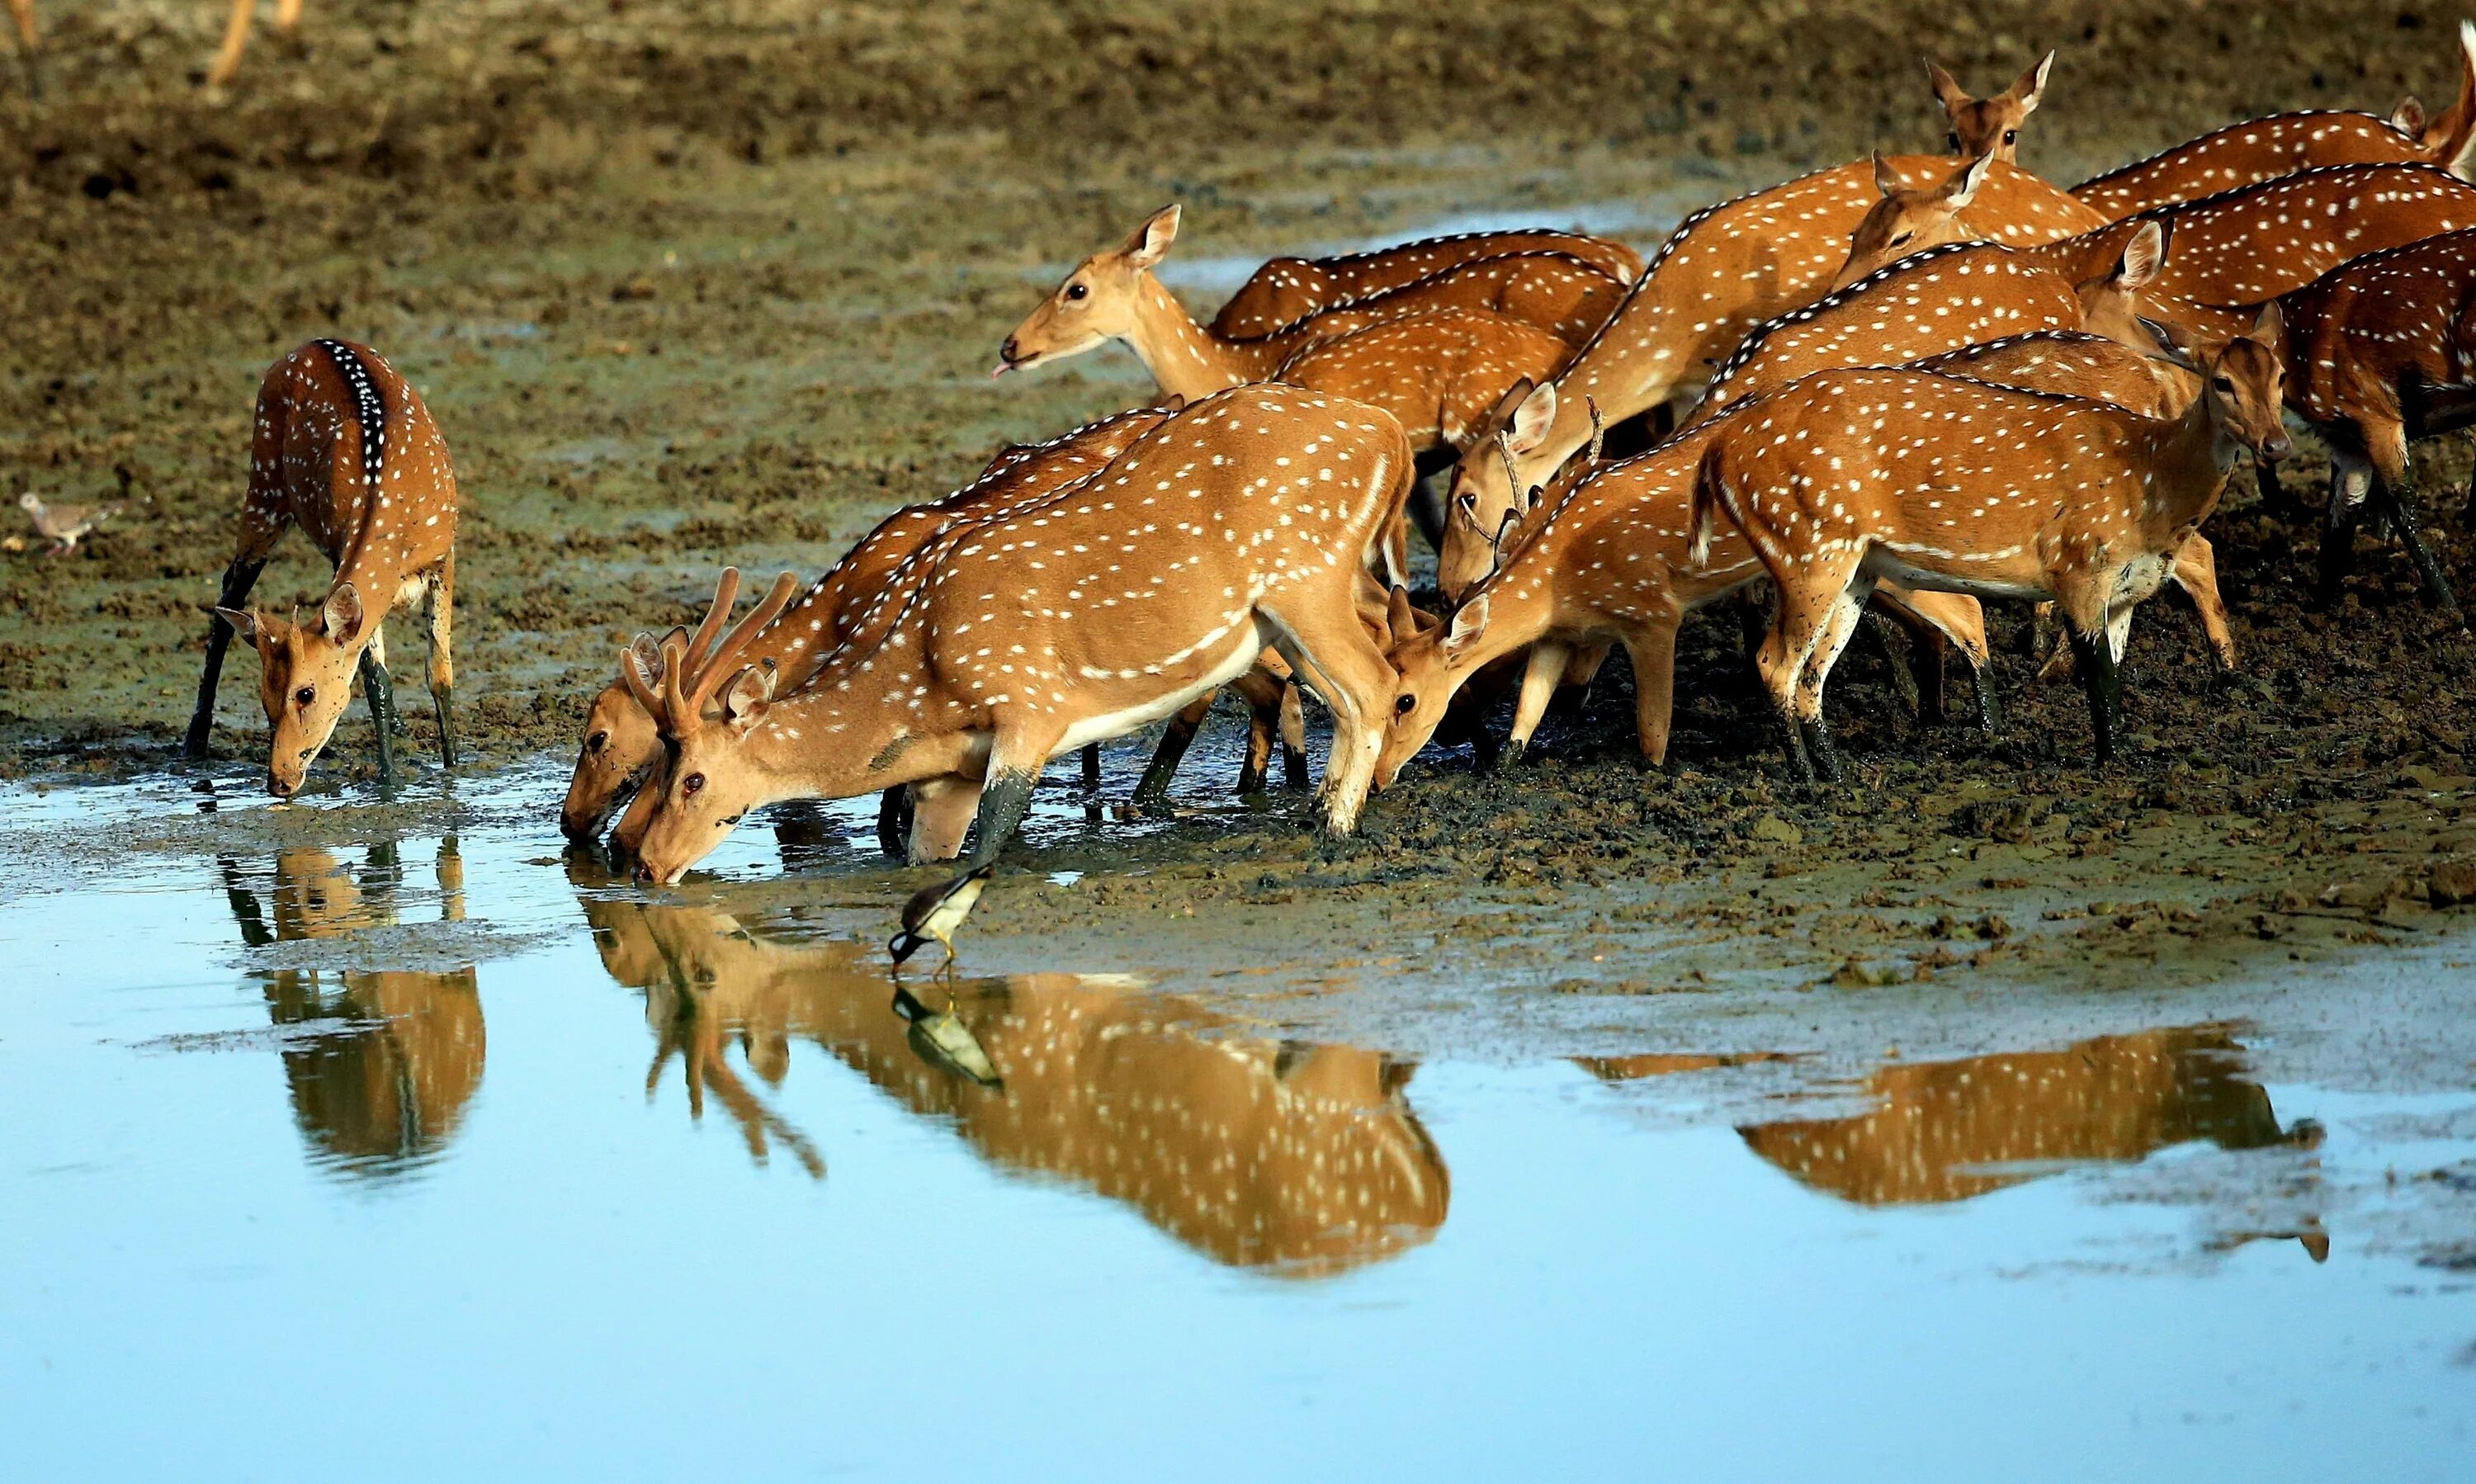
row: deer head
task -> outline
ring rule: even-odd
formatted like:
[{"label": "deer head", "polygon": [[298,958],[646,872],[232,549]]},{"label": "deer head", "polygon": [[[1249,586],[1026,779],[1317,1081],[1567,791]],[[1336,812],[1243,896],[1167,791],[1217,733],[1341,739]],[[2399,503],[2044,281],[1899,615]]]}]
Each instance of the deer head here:
[{"label": "deer head", "polygon": [[995,375],[1087,351],[1109,339],[1125,337],[1134,332],[1143,288],[1175,241],[1182,210],[1175,203],[1154,212],[1120,247],[1092,255],[1077,265],[1057,287],[1003,342]]},{"label": "deer head", "polygon": [[266,786],[278,798],[297,792],[310,764],[329,739],[351,698],[353,678],[361,654],[378,627],[378,615],[368,613],[353,583],[346,581],[333,589],[310,626],[274,617],[260,610],[213,609],[239,636],[255,645],[262,661],[260,699],[272,730]]},{"label": "deer head", "polygon": [[[584,734],[560,814],[561,830],[570,840],[584,841],[594,838],[643,783],[662,755],[661,740],[654,716],[639,703],[623,679],[614,679],[596,698],[587,712]],[[651,634],[638,634],[627,652],[659,686],[661,645]],[[688,631],[677,628],[669,637],[685,642]]]},{"label": "deer head", "polygon": [[1949,121],[1948,147],[1956,157],[1986,157],[2016,163],[2019,129],[2039,105],[2055,55],[2052,51],[2017,80],[2005,91],[1982,100],[1970,97],[1945,69],[1930,60],[1927,64],[1930,84]]},{"label": "deer head", "polygon": [[1439,586],[1448,597],[1458,597],[1491,570],[1505,518],[1517,512],[1529,489],[1515,486],[1524,479],[1521,464],[1546,441],[1555,418],[1558,395],[1551,383],[1535,387],[1525,379],[1515,383],[1481,421],[1454,471],[1447,507],[1447,529],[1438,558]]},{"label": "deer head", "polygon": [[2284,328],[2281,310],[2275,303],[2265,307],[2250,331],[2229,340],[2200,370],[2205,378],[2201,398],[2207,404],[2220,464],[2230,462],[2236,450],[2249,451],[2265,462],[2278,462],[2291,456],[2292,449],[2283,424]]},{"label": "deer head", "polygon": [[[785,571],[763,601],[713,643],[711,651],[692,659],[687,644],[675,636],[660,646],[658,677],[641,663],[632,647],[622,655],[622,680],[658,727],[668,764],[656,811],[637,848],[639,878],[674,882],[752,807],[765,802],[760,779],[739,754],[738,743],[763,719],[774,698],[777,678],[772,667],[741,667],[738,660],[751,639],[787,606],[798,584],[797,575]],[[719,628],[736,589],[736,572],[726,572],[700,636]],[[712,718],[706,714],[709,703],[719,706]]]},{"label": "deer head", "polygon": [[1435,624],[1422,623],[1399,587],[1393,600],[1390,661],[1399,676],[1391,721],[1375,772],[1376,787],[1389,787],[1404,764],[1424,748],[1443,720],[1456,684],[1456,661],[1465,661],[1486,631],[1490,603],[1484,592],[1456,606],[1448,620]]},{"label": "deer head", "polygon": [[1984,154],[1968,161],[1939,185],[1920,188],[1906,187],[1897,172],[1879,152],[1872,156],[1876,186],[1882,197],[1852,233],[1849,258],[1831,286],[1837,292],[1877,269],[1912,254],[1947,243],[1974,240],[1982,235],[1960,216],[1971,205],[1992,170],[1995,157]]}]

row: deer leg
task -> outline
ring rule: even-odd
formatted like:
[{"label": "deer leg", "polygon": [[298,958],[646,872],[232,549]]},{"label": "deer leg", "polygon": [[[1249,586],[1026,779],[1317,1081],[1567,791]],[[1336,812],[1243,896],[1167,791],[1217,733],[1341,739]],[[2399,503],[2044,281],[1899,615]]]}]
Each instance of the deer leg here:
[{"label": "deer leg", "polygon": [[1805,688],[1803,680],[1812,658],[1829,628],[1855,573],[1853,560],[1837,563],[1818,563],[1800,575],[1808,580],[1778,590],[1775,617],[1757,656],[1757,668],[1786,730],[1791,766],[1804,781],[1817,780],[1817,761],[1808,749],[1816,734],[1806,725],[1801,704]]},{"label": "deer leg", "polygon": [[1293,689],[1287,682],[1259,668],[1241,677],[1232,686],[1249,706],[1250,722],[1245,756],[1236,791],[1243,795],[1260,792],[1265,788],[1273,746],[1282,721],[1282,709]]},{"label": "deer leg", "polygon": [[279,34],[288,37],[297,29],[305,0],[279,0],[276,21],[276,29]]},{"label": "deer leg", "polygon": [[1058,729],[1052,725],[1034,734],[1019,724],[999,729],[977,804],[970,865],[975,868],[993,862],[1028,812],[1038,779],[1056,742]]},{"label": "deer leg", "polygon": [[1665,764],[1671,726],[1677,615],[1663,611],[1626,633],[1624,640],[1634,676],[1637,695],[1637,740],[1645,766],[1657,769]]},{"label": "deer leg", "polygon": [[2217,589],[2214,549],[2208,540],[2195,533],[2188,537],[2175,554],[2170,578],[2191,599],[2220,671],[2229,674],[2237,669],[2238,655],[2225,606]]},{"label": "deer leg", "polygon": [[[192,761],[207,758],[220,672],[235,630],[219,613],[211,616],[205,663],[196,704],[185,740],[185,755]],[[226,571],[216,607],[237,609],[242,606],[263,567],[264,560],[236,559]]]},{"label": "deer leg", "polygon": [[394,708],[390,681],[372,646],[362,649],[359,667],[377,737],[380,781],[383,787],[392,784],[395,779],[389,720]]},{"label": "deer leg", "polygon": [[2326,605],[2336,603],[2354,565],[2354,540],[2356,528],[2372,484],[2372,472],[2368,463],[2353,456],[2334,453],[2331,490],[2319,557],[2316,601]]},{"label": "deer leg", "polygon": [[1564,671],[1548,706],[1567,721],[1578,721],[1585,712],[1591,686],[1604,664],[1613,644],[1604,639],[1570,647]]},{"label": "deer leg", "polygon": [[1823,710],[1823,693],[1829,674],[1857,629],[1871,595],[1874,581],[1861,570],[1835,603],[1799,675],[1796,695],[1800,733],[1808,753],[1824,779],[1836,782],[1841,777],[1841,767]]},{"label": "deer leg", "polygon": [[1566,671],[1572,655],[1572,647],[1544,639],[1532,646],[1521,685],[1505,754],[1507,764],[1518,764]]},{"label": "deer leg", "polygon": [[2081,679],[2091,708],[2097,762],[2103,764],[2113,760],[2116,751],[2116,713],[2118,673],[2113,648],[2104,634],[2085,634],[2076,625],[2068,631],[2077,673]]},{"label": "deer leg", "polygon": [[909,785],[899,785],[880,792],[877,827],[878,840],[882,854],[901,859],[905,853],[905,841],[910,831],[915,815],[911,800]]},{"label": "deer leg", "polygon": [[1147,812],[1166,813],[1170,781],[1209,710],[1216,693],[1207,692],[1173,716],[1133,794],[1133,804]]},{"label": "deer leg", "polygon": [[34,0],[9,0],[17,30],[21,59],[30,97],[38,99],[43,95],[38,62],[39,41]]},{"label": "deer leg", "polygon": [[246,45],[256,0],[233,0],[225,36],[206,76],[206,87],[219,87],[230,81],[236,71]]},{"label": "deer leg", "polygon": [[453,718],[452,695],[454,675],[452,654],[453,606],[455,564],[452,553],[445,560],[426,595],[429,646],[429,682],[438,730],[442,769],[452,772],[458,765],[458,752]]},{"label": "deer leg", "polygon": [[2259,498],[2264,512],[2276,519],[2285,520],[2298,518],[2307,513],[2301,502],[2281,480],[2277,461],[2261,458],[2256,455],[2254,459]]},{"label": "deer leg", "polygon": [[2367,441],[2374,469],[2374,496],[2417,570],[2423,585],[2424,598],[2446,618],[2457,619],[2459,610],[2452,585],[2423,537],[2403,424],[2392,423],[2379,429]]},{"label": "deer leg", "polygon": [[[1919,682],[1923,674],[1922,661],[1905,634],[1888,615],[1878,609],[1870,609],[1864,616],[1864,627],[1876,640],[1886,658],[1891,680],[1904,706],[1921,722],[1925,721],[1925,697]],[[1940,721],[1941,698],[1939,692],[1936,699],[1937,717]]]},{"label": "deer leg", "polygon": [[1291,626],[1282,650],[1300,682],[1312,686],[1334,716],[1334,737],[1320,796],[1327,833],[1345,836],[1352,831],[1373,783],[1390,716],[1388,705],[1399,677],[1350,606],[1344,601],[1324,613],[1306,613],[1307,624]]}]

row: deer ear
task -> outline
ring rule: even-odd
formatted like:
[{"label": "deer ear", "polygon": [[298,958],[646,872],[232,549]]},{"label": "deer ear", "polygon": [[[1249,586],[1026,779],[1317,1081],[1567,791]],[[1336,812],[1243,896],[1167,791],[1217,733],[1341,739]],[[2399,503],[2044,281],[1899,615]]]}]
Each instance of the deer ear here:
[{"label": "deer ear", "polygon": [[2421,138],[2427,124],[2427,116],[2424,108],[2416,98],[2410,96],[2403,99],[2389,119],[2393,128],[2413,138]]},{"label": "deer ear", "polygon": [[1871,152],[1872,171],[1874,183],[1879,195],[1886,198],[1895,195],[1903,188],[1902,178],[1879,150]]},{"label": "deer ear", "polygon": [[1544,442],[1555,419],[1557,397],[1552,384],[1541,384],[1527,394],[1515,409],[1510,423],[1507,445],[1514,454],[1521,455],[1530,453]]},{"label": "deer ear", "polygon": [[1416,637],[1420,630],[1417,611],[1412,605],[1406,588],[1398,583],[1391,587],[1388,599],[1388,625],[1394,644],[1398,647]]},{"label": "deer ear", "polygon": [[1929,81],[1936,97],[1949,114],[1972,101],[1954,77],[1930,58],[1927,62]]},{"label": "deer ear", "polygon": [[1173,415],[1183,410],[1187,404],[1187,400],[1182,394],[1172,392],[1161,398],[1155,405],[1160,410]]},{"label": "deer ear", "polygon": [[1181,220],[1182,207],[1173,202],[1152,214],[1129,238],[1125,249],[1130,265],[1139,269],[1151,269],[1165,258],[1174,242]]},{"label": "deer ear", "polygon": [[2200,369],[2187,347],[2181,343],[2174,328],[2164,322],[2144,316],[2136,316],[2154,343],[2157,358],[2196,373]]},{"label": "deer ear", "polygon": [[1993,154],[1990,153],[1975,158],[1945,184],[1944,200],[1955,210],[1966,210],[1985,184],[1994,161]]},{"label": "deer ear", "polygon": [[354,585],[348,581],[337,586],[331,592],[321,611],[323,629],[328,638],[337,644],[350,643],[359,634],[365,616],[363,604]]},{"label": "deer ear", "polygon": [[2283,339],[2283,314],[2278,304],[2274,301],[2265,305],[2249,334],[2249,337],[2273,352],[2280,350]]},{"label": "deer ear", "polygon": [[1488,621],[1489,600],[1484,593],[1458,606],[1452,614],[1444,643],[1444,649],[1448,656],[1466,649],[1483,634]]},{"label": "deer ear", "polygon": [[776,688],[775,672],[769,668],[752,666],[742,670],[725,686],[721,699],[722,718],[733,730],[743,734],[762,721],[770,706]]},{"label": "deer ear", "polygon": [[2119,286],[2129,291],[2139,291],[2155,282],[2163,270],[2166,254],[2165,233],[2157,221],[2149,221],[2142,224],[2126,245],[2117,277]]},{"label": "deer ear", "polygon": [[210,607],[210,612],[222,618],[241,639],[254,644],[259,640],[260,626],[254,610]]},{"label": "deer ear", "polygon": [[2055,53],[2050,50],[2042,61],[2014,83],[2009,91],[2019,105],[2024,117],[2037,110],[2055,59]]},{"label": "deer ear", "polygon": [[634,636],[628,647],[623,662],[632,662],[646,675],[658,678],[660,671],[659,648],[652,634],[641,632]]}]

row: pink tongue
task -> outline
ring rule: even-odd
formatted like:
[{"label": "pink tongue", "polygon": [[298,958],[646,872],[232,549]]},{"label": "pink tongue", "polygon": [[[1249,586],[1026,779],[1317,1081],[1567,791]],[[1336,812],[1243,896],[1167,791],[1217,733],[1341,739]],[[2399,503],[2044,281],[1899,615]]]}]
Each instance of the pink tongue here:
[{"label": "pink tongue", "polygon": [[992,379],[1002,377],[1014,368],[1011,363],[1001,361],[990,373]]}]

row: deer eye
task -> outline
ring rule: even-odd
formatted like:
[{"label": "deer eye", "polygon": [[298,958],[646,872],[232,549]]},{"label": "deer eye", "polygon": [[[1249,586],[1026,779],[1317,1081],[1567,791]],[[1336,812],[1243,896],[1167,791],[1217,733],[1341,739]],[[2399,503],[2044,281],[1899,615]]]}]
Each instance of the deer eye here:
[{"label": "deer eye", "polygon": [[1891,239],[1891,246],[1897,247],[1905,244],[1912,240],[1914,234],[1910,232],[1903,232]]},{"label": "deer eye", "polygon": [[2221,392],[2232,394],[2236,389],[2231,380],[2224,376],[2219,376],[2213,379],[2213,387]]},{"label": "deer eye", "polygon": [[1397,714],[1406,714],[1416,708],[1416,696],[1407,692],[1397,697],[1396,709]]},{"label": "deer eye", "polygon": [[1065,297],[1070,301],[1079,301],[1087,297],[1089,290],[1087,285],[1081,283],[1077,283],[1069,285],[1066,290]]},{"label": "deer eye", "polygon": [[682,797],[691,797],[703,790],[706,781],[705,775],[701,773],[691,773],[681,782]]},{"label": "deer eye", "polygon": [[1959,136],[1955,131],[1946,135],[1948,148],[1955,153],[1960,152],[1963,147]]},{"label": "deer eye", "polygon": [[588,735],[585,745],[588,752],[599,752],[607,746],[608,741],[608,733],[605,730],[598,730]]},{"label": "deer eye", "polygon": [[315,696],[314,686],[304,686],[295,692],[294,700],[297,705],[306,708],[313,703]]},{"label": "deer eye", "polygon": [[2018,136],[2018,130],[2006,130],[2003,136],[2003,142],[2008,145],[2017,143]]}]

